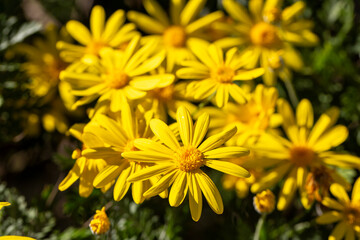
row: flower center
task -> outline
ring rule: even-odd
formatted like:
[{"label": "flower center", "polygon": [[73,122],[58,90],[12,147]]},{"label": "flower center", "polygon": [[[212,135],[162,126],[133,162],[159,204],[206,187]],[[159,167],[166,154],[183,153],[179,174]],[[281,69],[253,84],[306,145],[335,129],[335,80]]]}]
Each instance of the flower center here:
[{"label": "flower center", "polygon": [[164,44],[167,46],[179,48],[185,46],[186,38],[186,33],[184,28],[180,26],[171,26],[165,30],[163,34],[163,36]]},{"label": "flower center", "polygon": [[198,149],[191,146],[187,146],[185,147],[181,147],[179,151],[174,155],[174,159],[177,163],[177,167],[181,170],[187,172],[198,169],[202,166],[204,162],[203,155]]},{"label": "flower center", "polygon": [[99,52],[102,48],[107,46],[107,44],[102,42],[90,42],[87,46],[85,52],[88,54],[90,54],[98,56],[99,54]]},{"label": "flower center", "polygon": [[280,9],[276,8],[273,8],[268,10],[263,13],[263,17],[264,21],[271,23],[278,22],[281,20],[281,13]]},{"label": "flower center", "polygon": [[360,203],[358,202],[356,203],[350,203],[344,210],[344,214],[347,221],[350,225],[360,225]]},{"label": "flower center", "polygon": [[253,44],[265,47],[272,47],[278,44],[279,44],[280,40],[277,34],[277,32],[276,27],[270,24],[263,22],[262,22],[253,26],[250,31],[250,38]]},{"label": "flower center", "polygon": [[294,146],[290,151],[290,161],[296,165],[299,166],[305,166],[309,165],[313,162],[315,158],[315,154],[313,150],[305,146]]},{"label": "flower center", "polygon": [[231,83],[233,80],[233,76],[234,78],[235,73],[233,69],[226,66],[220,66],[220,67],[213,69],[211,73],[211,77],[217,81],[221,83]]},{"label": "flower center", "polygon": [[106,77],[106,82],[109,88],[119,89],[127,85],[129,81],[129,76],[125,73],[120,70],[121,71],[117,70],[119,71],[114,71],[109,73]]},{"label": "flower center", "polygon": [[328,195],[328,191],[330,186],[333,181],[332,176],[331,178],[330,170],[323,166],[320,167],[314,168],[313,168],[309,174],[307,176],[305,184],[305,189],[307,194],[310,201],[312,201],[315,199],[321,203],[322,199]]},{"label": "flower center", "polygon": [[173,99],[174,88],[173,85],[169,85],[171,86],[166,86],[168,87],[154,89],[150,91],[150,94],[152,94],[152,96],[158,99],[163,102],[167,102]]}]

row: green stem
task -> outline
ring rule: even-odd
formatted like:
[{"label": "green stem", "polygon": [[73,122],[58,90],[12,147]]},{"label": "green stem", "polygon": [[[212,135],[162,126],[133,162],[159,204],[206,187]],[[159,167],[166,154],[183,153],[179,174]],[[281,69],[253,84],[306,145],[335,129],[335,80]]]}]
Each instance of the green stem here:
[{"label": "green stem", "polygon": [[253,239],[255,240],[259,240],[260,238],[260,233],[266,218],[266,214],[262,214],[257,223],[255,232],[254,237]]},{"label": "green stem", "polygon": [[299,102],[299,101],[294,88],[292,83],[290,79],[284,81],[289,97],[291,102],[293,106],[294,107],[296,108]]}]

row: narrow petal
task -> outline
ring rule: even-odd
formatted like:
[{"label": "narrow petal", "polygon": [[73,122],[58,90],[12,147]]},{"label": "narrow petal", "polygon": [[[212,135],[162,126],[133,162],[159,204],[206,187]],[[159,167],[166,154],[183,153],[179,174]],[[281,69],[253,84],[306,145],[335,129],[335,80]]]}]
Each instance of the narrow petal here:
[{"label": "narrow petal", "polygon": [[339,240],[343,239],[344,236],[346,232],[347,228],[347,223],[345,221],[341,221],[341,222],[337,224],[331,233],[329,237],[329,240]]},{"label": "narrow petal", "polygon": [[247,149],[242,147],[221,147],[208,151],[204,152],[204,157],[210,159],[215,159],[232,158],[236,158],[247,155],[251,152]]},{"label": "narrow petal", "polygon": [[83,45],[87,45],[92,41],[92,37],[89,31],[84,25],[79,22],[74,20],[70,20],[66,25],[66,29],[73,38],[77,41]]},{"label": "narrow petal", "polygon": [[142,150],[145,151],[149,151],[161,153],[165,155],[169,155],[170,159],[174,152],[175,151],[173,151],[167,147],[159,143],[152,140],[143,138],[138,138],[140,139],[135,139],[134,143],[137,148]]},{"label": "narrow petal", "polygon": [[215,11],[217,12],[210,13],[186,26],[186,30],[187,34],[191,34],[199,30],[208,26],[212,23],[222,18],[223,17],[223,13],[220,11]]},{"label": "narrow petal", "polygon": [[213,182],[205,173],[200,170],[199,171],[195,173],[196,178],[203,193],[209,205],[214,212],[218,214],[222,214],[224,209],[223,202],[220,194],[218,190]]},{"label": "narrow petal", "polygon": [[233,0],[224,0],[223,3],[223,5],[225,9],[231,17],[240,22],[248,25],[252,25],[252,21],[247,12],[246,8],[241,5],[237,2]]},{"label": "narrow petal", "polygon": [[204,0],[197,0],[193,1],[189,1],[185,6],[180,15],[180,24],[183,26],[185,26],[189,24],[199,13],[205,4],[206,1]]},{"label": "narrow petal", "polygon": [[107,42],[111,42],[110,41],[117,33],[121,25],[124,23],[125,19],[125,12],[122,10],[117,10],[117,11],[113,13],[107,21],[105,27],[105,28],[102,34],[102,39]]},{"label": "narrow petal", "polygon": [[293,168],[291,172],[289,174],[285,181],[280,194],[277,205],[277,209],[281,211],[285,209],[292,201],[297,188],[297,168]]},{"label": "narrow petal", "polygon": [[182,171],[180,171],[171,188],[169,196],[169,202],[170,206],[175,207],[179,206],[183,201],[187,194],[188,188],[187,177],[187,173]]},{"label": "narrow petal", "polygon": [[162,121],[158,119],[152,119],[150,122],[150,126],[154,134],[166,145],[174,151],[177,151],[180,147],[179,143],[175,136],[169,127]]},{"label": "narrow petal", "polygon": [[114,188],[113,195],[115,201],[120,201],[126,194],[131,184],[132,183],[127,182],[127,179],[131,173],[132,169],[132,167],[128,166],[130,167],[125,168],[121,173],[115,184]]},{"label": "narrow petal", "polygon": [[174,169],[173,171],[168,172],[162,176],[161,177],[155,184],[144,193],[144,197],[148,198],[151,197],[155,196],[159,194],[170,187],[173,183],[177,177],[180,171]]},{"label": "narrow petal", "polygon": [[303,126],[310,129],[313,125],[314,118],[313,109],[310,101],[306,99],[302,99],[297,107],[296,114],[297,124],[299,127],[303,127]]},{"label": "narrow petal", "polygon": [[327,212],[320,216],[316,218],[316,223],[321,224],[330,224],[338,221],[342,219],[343,218],[342,214],[336,211],[329,211],[331,212]]},{"label": "narrow petal", "polygon": [[159,161],[166,161],[171,160],[173,155],[171,155],[165,154],[161,152],[145,151],[132,151],[130,152],[125,152],[121,154],[123,158],[128,159],[133,161],[137,161],[147,163],[145,162],[152,163],[159,163]]},{"label": "narrow petal", "polygon": [[95,187],[99,188],[103,187],[114,180],[115,178],[119,176],[119,175],[125,168],[129,166],[129,162],[125,161],[120,165],[109,165],[104,168],[95,178],[93,184]]},{"label": "narrow petal", "polygon": [[348,204],[350,201],[349,197],[343,186],[340,185],[336,183],[335,183],[330,186],[330,192],[343,204]]},{"label": "narrow petal", "polygon": [[103,8],[101,6],[97,5],[98,6],[93,7],[90,17],[90,27],[94,40],[100,40],[103,31],[105,19],[105,12]]},{"label": "narrow petal", "polygon": [[191,215],[193,220],[197,222],[200,219],[202,211],[202,196],[200,187],[196,179],[195,174],[191,173],[186,176],[188,176],[189,192],[190,190],[189,197],[189,203]]},{"label": "narrow petal", "polygon": [[258,77],[263,75],[264,73],[264,69],[262,68],[254,68],[256,69],[245,71],[247,70],[239,70],[237,71],[235,76],[234,76],[233,80],[252,80]]},{"label": "narrow petal", "polygon": [[205,152],[211,150],[220,146],[230,139],[237,131],[237,129],[238,128],[234,127],[232,129],[224,131],[220,133],[214,135],[206,139],[198,148],[200,151]]},{"label": "narrow petal", "polygon": [[355,182],[353,186],[352,193],[352,202],[354,202],[354,203],[359,201],[360,199],[360,178],[358,178]]},{"label": "narrow petal", "polygon": [[84,168],[86,162],[86,158],[82,157],[81,157],[77,159],[73,167],[59,185],[58,188],[60,191],[64,191],[70,187],[74,182],[78,180]]},{"label": "narrow petal", "polygon": [[344,207],[344,206],[335,200],[328,197],[325,197],[322,201],[321,203],[325,206],[329,208],[334,209],[341,211],[343,211]]},{"label": "narrow petal", "polygon": [[137,12],[133,11],[129,11],[127,14],[127,17],[130,21],[135,23],[138,27],[140,29],[149,34],[162,34],[165,30],[166,27],[160,22],[144,14]]},{"label": "narrow petal", "polygon": [[177,111],[176,117],[177,115],[177,120],[179,127],[180,136],[184,145],[184,146],[191,145],[192,145],[193,133],[193,123],[192,118],[190,112],[184,107],[182,106],[181,105]]},{"label": "narrow petal", "polygon": [[[133,201],[137,204],[141,204],[145,199],[145,197],[143,195],[143,194],[145,191],[144,184],[146,183],[143,181],[136,181],[132,183],[132,195]],[[134,172],[136,172],[141,169],[140,165],[139,165],[135,163],[134,170]]]},{"label": "narrow petal", "polygon": [[239,177],[243,178],[247,178],[251,176],[249,172],[245,169],[233,163],[225,161],[213,160],[206,160],[205,165],[209,167],[222,172],[228,174]]},{"label": "narrow petal", "polygon": [[171,164],[161,164],[145,168],[133,174],[129,177],[127,181],[132,182],[139,181],[143,181],[148,179],[154,176],[172,171],[175,167],[174,164],[170,163]]},{"label": "narrow petal", "polygon": [[155,18],[165,26],[169,26],[170,23],[167,14],[161,6],[161,5],[156,2],[158,1],[152,0],[144,0],[143,3],[144,6],[146,10],[151,16]]},{"label": "narrow petal", "polygon": [[206,134],[210,123],[209,114],[205,112],[206,113],[201,114],[200,116],[195,123],[194,128],[194,135],[192,144],[196,149],[202,141]]},{"label": "narrow petal", "polygon": [[346,127],[342,125],[338,125],[326,131],[321,137],[320,136],[313,146],[314,149],[319,152],[325,151],[337,146],[338,146],[346,140],[348,136],[348,131]]}]

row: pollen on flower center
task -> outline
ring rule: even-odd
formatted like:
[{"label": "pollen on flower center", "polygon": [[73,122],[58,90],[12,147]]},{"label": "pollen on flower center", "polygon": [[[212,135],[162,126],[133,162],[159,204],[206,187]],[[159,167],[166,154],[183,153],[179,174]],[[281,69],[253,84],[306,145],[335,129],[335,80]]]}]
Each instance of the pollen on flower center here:
[{"label": "pollen on flower center", "polygon": [[171,84],[170,86],[166,86],[168,87],[154,89],[150,91],[150,94],[152,94],[152,96],[158,99],[163,102],[166,102],[173,99],[174,89],[174,88]]},{"label": "pollen on flower center", "polygon": [[175,47],[179,48],[185,46],[186,38],[186,33],[184,28],[180,26],[171,26],[165,30],[163,34],[163,36],[164,44],[167,46]]},{"label": "pollen on flower center", "polygon": [[89,43],[86,48],[86,53],[89,54],[95,55],[98,56],[99,52],[102,48],[107,46],[108,45],[102,42],[94,42],[96,41]]},{"label": "pollen on flower center", "polygon": [[121,71],[116,71],[109,73],[106,78],[106,80],[108,87],[116,89],[119,89],[127,85],[129,81],[129,76],[125,73]]},{"label": "pollen on flower center", "polygon": [[347,221],[350,225],[359,225],[360,223],[360,204],[358,203],[350,203],[344,210],[344,214]]},{"label": "pollen on flower center", "polygon": [[305,146],[294,146],[290,151],[290,161],[296,165],[299,166],[306,166],[311,164],[315,158],[315,152],[311,149]]},{"label": "pollen on flower center", "polygon": [[174,155],[174,159],[177,163],[178,168],[183,171],[187,172],[198,169],[202,166],[204,162],[203,157],[204,157],[202,153],[197,149],[193,147],[189,146],[191,147],[185,146],[187,147],[183,147]]},{"label": "pollen on flower center", "polygon": [[225,66],[220,66],[220,67],[213,69],[211,73],[211,77],[217,81],[223,83],[229,83],[233,81],[233,77],[235,76],[235,73],[233,69],[229,67]]},{"label": "pollen on flower center", "polygon": [[271,8],[273,9],[266,10],[263,15],[264,21],[271,23],[277,22],[281,20],[281,10],[277,8]]},{"label": "pollen on flower center", "polygon": [[250,31],[250,38],[253,44],[256,45],[267,47],[272,47],[280,42],[279,37],[278,38],[276,27],[272,25],[265,22],[261,22],[253,26]]}]

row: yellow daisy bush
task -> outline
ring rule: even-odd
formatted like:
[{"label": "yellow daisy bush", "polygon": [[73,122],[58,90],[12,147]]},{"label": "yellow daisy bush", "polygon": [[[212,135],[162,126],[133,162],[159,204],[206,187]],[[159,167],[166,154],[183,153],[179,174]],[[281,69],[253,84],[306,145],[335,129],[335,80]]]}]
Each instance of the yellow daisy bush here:
[{"label": "yellow daisy bush", "polygon": [[223,5],[227,13],[234,19],[235,23],[230,25],[223,24],[220,28],[228,31],[232,36],[222,38],[215,43],[221,47],[225,47],[239,46],[243,47],[242,54],[252,54],[253,56],[246,66],[253,69],[260,61],[260,66],[265,69],[264,82],[268,85],[274,85],[277,73],[284,81],[290,80],[291,76],[289,68],[298,71],[302,69],[304,64],[300,54],[292,47],[292,43],[305,46],[310,46],[316,44],[318,40],[317,36],[311,32],[312,22],[308,20],[298,19],[298,17],[305,8],[305,4],[301,1],[297,2],[281,11],[282,1],[272,0],[263,1],[261,0],[250,0],[248,4],[249,6],[249,12],[240,4],[233,0],[224,0]]},{"label": "yellow daisy bush", "polygon": [[[113,183],[117,179],[114,187],[113,194],[115,201],[119,201],[124,197],[131,185],[127,180],[130,177],[143,169],[145,169],[153,164],[143,163],[135,159],[122,158],[121,155],[124,152],[138,151],[133,142],[140,138],[149,138],[153,137],[148,124],[150,117],[148,119],[136,116],[133,108],[126,104],[120,115],[115,113],[114,118],[101,114],[95,115],[94,120],[98,122],[98,125],[89,126],[88,131],[99,138],[105,145],[104,147],[94,147],[83,150],[82,154],[86,157],[92,159],[96,159],[100,158],[107,162],[107,166],[98,173],[93,182],[93,185],[98,188],[102,188]],[[154,177],[146,181],[142,182],[134,182],[132,185],[132,196],[135,203],[140,204],[145,200],[143,193],[147,191],[158,178]],[[161,197],[166,197],[167,192],[159,192]]]},{"label": "yellow daisy bush", "polygon": [[243,69],[243,67],[246,63],[245,59],[240,57],[236,48],[233,48],[226,52],[225,59],[223,51],[215,45],[202,44],[196,41],[190,41],[189,47],[199,60],[193,60],[183,61],[182,64],[183,68],[181,68],[175,73],[181,79],[185,79],[190,81],[185,85],[184,97],[189,99],[202,100],[214,95],[215,102],[216,106],[221,108],[227,105],[230,96],[239,103],[243,103],[246,102],[245,92],[234,81],[243,81],[252,80],[262,75],[265,71],[261,68],[257,68],[250,70]]},{"label": "yellow daisy bush", "polygon": [[159,52],[155,54],[154,50],[154,42],[150,42],[140,47],[140,37],[136,36],[130,42],[124,51],[115,50],[108,48],[103,48],[100,52],[100,60],[97,64],[98,72],[89,72],[79,73],[68,70],[62,71],[60,76],[61,80],[68,82],[71,84],[73,94],[81,97],[73,106],[73,108],[89,103],[98,98],[98,103],[107,102],[112,112],[120,111],[122,106],[129,101],[145,97],[147,91],[151,90],[158,87],[164,87],[170,84],[174,81],[174,74],[169,74],[147,75],[148,72],[159,66],[165,57],[164,52]]},{"label": "yellow daisy bush", "polygon": [[[59,185],[58,188],[60,191],[64,191],[72,185],[79,179],[79,195],[83,197],[89,197],[93,190],[93,182],[97,174],[106,167],[107,163],[102,159],[89,159],[83,155],[82,156],[82,151],[88,148],[95,147],[103,147],[104,143],[95,135],[86,130],[93,124],[97,125],[93,121],[88,124],[76,124],[69,129],[69,133],[83,143],[81,149],[78,148],[73,151],[72,155],[72,159],[76,160],[73,167]],[[112,184],[110,183],[106,185],[101,189],[104,193],[110,188]],[[85,144],[85,139],[88,144]]]},{"label": "yellow daisy bush", "polygon": [[229,103],[221,109],[213,107],[205,107],[199,110],[199,114],[206,112],[209,114],[212,119],[209,126],[209,134],[211,135],[220,131],[226,128],[231,128],[235,126],[237,127],[237,132],[227,143],[227,145],[236,145],[241,146],[245,145],[249,146],[255,142],[268,128],[272,129],[279,126],[282,122],[282,118],[279,114],[275,113],[275,108],[278,97],[278,93],[276,89],[272,87],[267,89],[263,84],[259,84],[252,93],[247,94],[248,101],[244,104],[233,103]]},{"label": "yellow daisy bush", "polygon": [[[108,20],[105,23],[105,10],[100,6],[94,6],[91,12],[90,19],[90,31],[81,23],[75,20],[70,20],[66,25],[66,29],[69,33],[81,46],[68,43],[64,41],[59,41],[57,44],[57,48],[61,50],[61,56],[64,60],[64,61],[73,63],[77,61],[81,60],[85,63],[90,64],[99,56],[100,50],[106,47],[121,48],[125,45],[134,37],[139,34],[135,30],[135,25],[130,23],[128,24],[124,24],[125,20],[125,12],[122,10],[118,10],[110,16]],[[81,67],[78,64],[77,67]]]},{"label": "yellow daisy bush", "polygon": [[335,183],[331,185],[330,190],[331,194],[336,197],[336,200],[329,197],[324,198],[322,202],[321,202],[324,206],[328,207],[330,211],[326,211],[315,220],[319,224],[329,224],[333,223],[338,222],[332,231],[329,237],[329,240],[341,239],[345,238],[347,240],[354,240],[360,238],[360,178],[358,178],[354,184],[352,192],[351,199],[349,197],[345,189],[340,185]]},{"label": "yellow daisy bush", "polygon": [[155,40],[158,44],[158,49],[166,49],[167,69],[168,71],[172,71],[175,64],[179,64],[182,60],[191,58],[193,57],[188,48],[188,44],[190,40],[205,41],[198,37],[199,32],[213,22],[223,17],[223,13],[220,11],[210,13],[203,17],[198,17],[199,14],[206,2],[206,0],[193,0],[189,1],[185,4],[185,0],[170,0],[170,17],[159,4],[154,0],[144,0],[143,3],[146,10],[150,16],[134,11],[129,11],[127,17],[138,26],[139,29],[150,35],[143,38],[144,41]]},{"label": "yellow daisy bush", "polygon": [[283,118],[283,127],[288,139],[278,135],[264,134],[260,137],[258,142],[252,148],[256,156],[259,160],[259,167],[266,163],[266,167],[272,166],[260,180],[253,184],[251,188],[252,192],[257,192],[275,185],[277,183],[284,178],[284,183],[281,190],[277,205],[278,210],[284,210],[292,201],[297,189],[299,189],[302,203],[304,207],[309,208],[312,202],[313,196],[308,195],[310,187],[306,184],[314,185],[308,178],[310,173],[317,171],[318,178],[313,178],[312,180],[329,186],[330,184],[324,180],[340,184],[346,188],[350,186],[348,182],[329,166],[360,169],[360,158],[350,155],[337,153],[329,150],[345,141],[348,135],[348,131],[346,127],[341,125],[334,126],[340,111],[336,108],[332,108],[320,116],[319,120],[314,125],[314,119],[312,105],[307,99],[303,99],[297,107],[295,116],[288,102],[284,100],[280,101],[278,105],[279,111]]},{"label": "yellow daisy bush", "polygon": [[241,147],[220,147],[236,133],[236,127],[212,136],[203,141],[208,129],[209,121],[209,116],[205,112],[194,124],[189,111],[184,107],[180,107],[177,112],[177,122],[179,126],[179,131],[181,139],[181,144],[167,125],[162,121],[158,119],[152,119],[150,122],[151,131],[160,139],[161,143],[148,139],[138,139],[134,141],[134,145],[141,151],[125,152],[121,155],[125,158],[142,163],[151,163],[155,165],[144,169],[134,174],[128,178],[129,182],[139,182],[144,181],[155,176],[160,176],[160,179],[149,189],[144,194],[145,197],[150,197],[160,193],[172,186],[169,195],[169,204],[174,207],[180,206],[189,191],[189,197],[190,211],[194,221],[198,221],[201,215],[202,209],[202,192],[210,206],[215,213],[220,214],[223,212],[223,203],[219,192],[213,182],[200,168],[204,165],[219,171],[241,177],[250,177],[249,172],[243,168],[226,160],[228,158],[232,158],[249,154],[248,150]]}]

